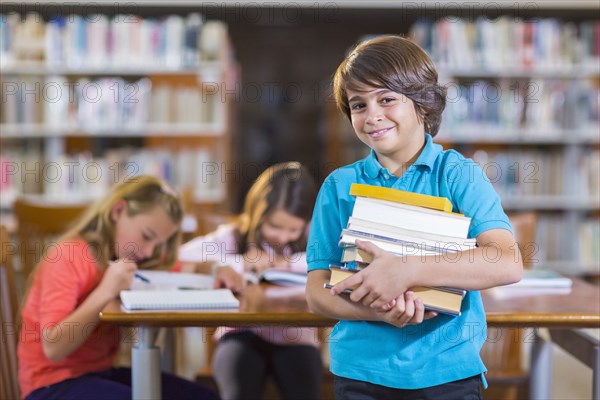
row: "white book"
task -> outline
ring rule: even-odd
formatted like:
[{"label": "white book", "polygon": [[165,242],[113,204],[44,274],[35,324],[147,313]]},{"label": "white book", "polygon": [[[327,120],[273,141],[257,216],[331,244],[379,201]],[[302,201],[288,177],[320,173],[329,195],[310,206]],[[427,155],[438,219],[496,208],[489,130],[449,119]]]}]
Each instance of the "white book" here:
[{"label": "white book", "polygon": [[165,21],[165,31],[166,35],[165,39],[166,43],[166,66],[171,69],[177,69],[181,68],[183,59],[184,45],[184,37],[185,27],[183,18],[176,15],[169,15]]},{"label": "white book", "polygon": [[572,285],[572,280],[569,278],[551,270],[533,269],[524,269],[521,281],[505,286],[507,288],[570,288]]},{"label": "white book", "polygon": [[[366,241],[374,244],[383,250],[391,252],[397,255],[418,255],[420,256],[441,254],[448,251],[441,247],[437,249],[417,243],[398,241],[384,239],[375,235],[363,234],[346,230],[343,230],[340,238],[339,245],[341,247],[355,247],[356,240]],[[454,252],[457,250],[453,247]]]},{"label": "white book", "polygon": [[128,310],[156,310],[205,309],[230,308],[239,308],[239,300],[235,298],[231,290],[227,289],[212,289],[210,290],[128,290],[120,292],[120,297],[123,307]]},{"label": "white book", "polygon": [[99,68],[108,66],[109,55],[108,50],[108,44],[109,21],[107,16],[99,14],[90,16],[90,21],[86,24],[87,32],[87,56],[85,62],[86,66],[94,68]]},{"label": "white book", "polygon": [[393,240],[398,240],[416,243],[420,245],[435,247],[442,247],[447,244],[452,244],[452,249],[462,251],[472,249],[476,247],[476,239],[472,238],[463,238],[433,234],[407,229],[400,228],[398,227],[359,219],[354,217],[350,217],[347,225],[347,229],[373,235],[383,236]]},{"label": "white book", "polygon": [[471,219],[462,215],[433,210],[422,207],[419,207],[364,197],[357,197],[353,210],[352,216],[356,218],[367,220],[372,222],[390,225],[402,228],[448,236],[460,237],[467,238],[469,228]]},{"label": "white book", "polygon": [[307,273],[296,272],[274,268],[269,268],[258,274],[246,274],[246,279],[252,283],[257,283],[264,281],[277,285],[284,286],[291,286],[306,285],[307,279]]}]

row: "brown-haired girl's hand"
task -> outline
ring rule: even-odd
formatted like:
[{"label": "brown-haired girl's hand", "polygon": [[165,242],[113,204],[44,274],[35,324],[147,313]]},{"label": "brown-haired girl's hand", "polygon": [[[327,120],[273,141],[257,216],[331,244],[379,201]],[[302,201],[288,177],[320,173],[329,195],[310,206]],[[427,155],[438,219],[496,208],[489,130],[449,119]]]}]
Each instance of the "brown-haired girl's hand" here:
[{"label": "brown-haired girl's hand", "polygon": [[274,261],[273,257],[263,250],[255,246],[250,246],[247,252],[243,254],[244,262],[244,271],[246,272],[259,273],[267,269],[272,267]]},{"label": "brown-haired girl's hand", "polygon": [[226,266],[221,266],[216,269],[214,275],[214,288],[226,288],[232,290],[233,292],[240,293],[245,289],[246,285],[246,280],[243,275],[236,272],[233,268]]},{"label": "brown-haired girl's hand", "polygon": [[130,288],[134,275],[137,270],[137,265],[134,261],[127,259],[120,259],[113,262],[109,262],[109,264],[105,271],[97,290],[99,290],[106,294],[107,297],[111,299],[117,297],[121,290],[125,290]]}]

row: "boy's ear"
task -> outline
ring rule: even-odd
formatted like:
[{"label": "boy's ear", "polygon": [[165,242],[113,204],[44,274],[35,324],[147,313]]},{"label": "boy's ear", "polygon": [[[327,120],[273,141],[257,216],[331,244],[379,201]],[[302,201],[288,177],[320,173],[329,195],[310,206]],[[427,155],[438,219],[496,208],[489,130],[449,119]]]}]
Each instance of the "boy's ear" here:
[{"label": "boy's ear", "polygon": [[124,199],[120,199],[112,206],[111,213],[111,218],[113,222],[117,222],[116,221],[121,214],[127,210],[127,203]]}]

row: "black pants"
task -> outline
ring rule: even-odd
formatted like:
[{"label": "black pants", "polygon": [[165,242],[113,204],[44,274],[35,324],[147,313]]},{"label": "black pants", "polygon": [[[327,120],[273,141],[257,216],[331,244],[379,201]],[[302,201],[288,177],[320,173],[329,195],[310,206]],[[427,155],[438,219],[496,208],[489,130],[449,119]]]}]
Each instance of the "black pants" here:
[{"label": "black pants", "polygon": [[353,400],[379,400],[383,399],[414,400],[482,400],[481,385],[481,377],[479,375],[469,378],[440,385],[421,389],[409,390],[392,388],[361,381],[334,376],[334,395],[336,400],[350,399]]},{"label": "black pants", "polygon": [[268,342],[251,332],[234,332],[226,335],[222,338],[215,352],[213,364],[213,373],[218,385],[221,396],[224,400],[234,400],[239,399],[250,400],[262,398],[266,377],[271,375],[285,400],[298,399],[321,399],[322,362],[320,352],[314,346],[306,345],[279,345]]}]

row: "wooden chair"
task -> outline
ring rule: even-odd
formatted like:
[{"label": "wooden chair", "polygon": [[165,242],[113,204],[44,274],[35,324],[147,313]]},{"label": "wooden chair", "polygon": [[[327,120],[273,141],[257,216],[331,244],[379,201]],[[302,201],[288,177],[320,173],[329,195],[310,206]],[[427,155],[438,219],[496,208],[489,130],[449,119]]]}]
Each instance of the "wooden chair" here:
[{"label": "wooden chair", "polygon": [[19,241],[19,248],[21,256],[23,278],[25,282],[35,266],[40,260],[45,249],[50,243],[67,230],[70,225],[86,208],[89,204],[49,204],[22,198],[18,198],[14,204],[14,213],[18,223],[17,234]]},{"label": "wooden chair", "polygon": [[17,356],[17,336],[18,332],[17,325],[18,298],[13,260],[16,246],[10,241],[8,233],[4,226],[0,226],[0,334],[0,339],[2,342],[2,351],[0,355],[0,399],[16,399],[20,398],[18,379]]},{"label": "wooden chair", "polygon": [[[522,346],[524,335],[524,330],[519,328],[498,328],[490,327],[488,331],[488,341],[484,344],[481,353],[484,362],[488,369],[487,379],[490,385],[485,399],[511,399],[524,398],[528,380],[528,372],[522,368]],[[522,256],[524,267],[529,269],[535,261],[536,246],[535,241],[537,218],[535,212],[525,212],[508,216],[513,227],[515,237]]]}]

